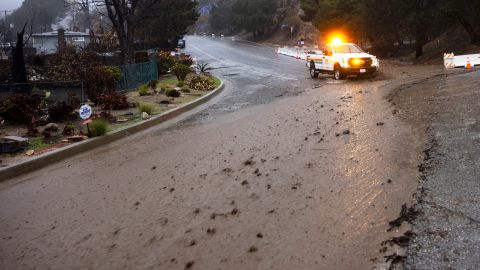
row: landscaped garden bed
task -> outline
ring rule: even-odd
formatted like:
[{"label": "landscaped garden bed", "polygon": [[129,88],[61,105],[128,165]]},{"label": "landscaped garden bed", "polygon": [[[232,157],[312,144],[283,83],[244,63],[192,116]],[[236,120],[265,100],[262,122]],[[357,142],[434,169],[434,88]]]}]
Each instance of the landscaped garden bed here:
[{"label": "landscaped garden bed", "polygon": [[[212,90],[220,86],[220,80],[210,75],[204,65],[195,67],[188,56],[183,56],[178,59],[168,58],[169,63],[165,63],[162,57],[169,57],[160,52],[158,62],[161,75],[159,80],[152,81],[124,93],[109,89],[120,79],[116,71],[111,68],[95,67],[99,73],[90,83],[91,88],[87,90],[89,100],[85,103],[91,106],[93,113],[89,120],[88,128],[84,121],[79,117],[79,108],[83,103],[75,97],[63,102],[51,102],[48,97],[49,93],[44,91],[34,91],[31,95],[21,94],[15,94],[5,99],[0,101],[0,138],[15,136],[21,140],[28,139],[28,144],[12,142],[7,140],[1,141],[5,146],[0,154],[0,167],[8,166],[41,154],[55,150],[92,137],[101,136],[107,132],[113,131],[124,128],[181,106],[207,94]],[[17,145],[18,149],[12,150],[11,145]]]}]

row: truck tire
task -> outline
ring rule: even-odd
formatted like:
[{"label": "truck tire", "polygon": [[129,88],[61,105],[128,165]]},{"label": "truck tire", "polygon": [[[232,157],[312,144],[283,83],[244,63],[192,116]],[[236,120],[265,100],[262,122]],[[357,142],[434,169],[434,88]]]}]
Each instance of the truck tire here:
[{"label": "truck tire", "polygon": [[342,73],[341,68],[338,64],[335,64],[334,71],[334,79],[337,80],[343,80],[345,77],[346,76]]},{"label": "truck tire", "polygon": [[318,78],[319,74],[319,73],[315,68],[315,64],[312,62],[310,65],[310,74],[311,78],[316,79],[314,78]]}]

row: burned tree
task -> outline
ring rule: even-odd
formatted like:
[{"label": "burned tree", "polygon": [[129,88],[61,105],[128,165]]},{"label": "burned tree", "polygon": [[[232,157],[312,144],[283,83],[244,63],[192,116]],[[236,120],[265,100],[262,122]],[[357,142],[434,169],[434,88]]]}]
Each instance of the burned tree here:
[{"label": "burned tree", "polygon": [[11,70],[12,74],[13,82],[18,83],[27,83],[27,75],[24,58],[24,39],[25,29],[27,25],[28,24],[25,24],[22,30],[22,31],[17,33],[17,41],[16,45],[13,49],[12,54],[13,55],[12,68]]}]

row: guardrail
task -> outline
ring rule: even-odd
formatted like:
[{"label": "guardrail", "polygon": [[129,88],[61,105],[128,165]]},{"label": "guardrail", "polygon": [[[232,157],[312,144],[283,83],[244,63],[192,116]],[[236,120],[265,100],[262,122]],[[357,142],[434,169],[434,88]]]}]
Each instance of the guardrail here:
[{"label": "guardrail", "polygon": [[276,49],[277,54],[285,55],[288,56],[293,57],[297,59],[307,60],[308,56],[315,53],[320,54],[320,53],[317,48],[297,47],[299,46],[291,47],[286,46],[284,47],[280,47]]}]

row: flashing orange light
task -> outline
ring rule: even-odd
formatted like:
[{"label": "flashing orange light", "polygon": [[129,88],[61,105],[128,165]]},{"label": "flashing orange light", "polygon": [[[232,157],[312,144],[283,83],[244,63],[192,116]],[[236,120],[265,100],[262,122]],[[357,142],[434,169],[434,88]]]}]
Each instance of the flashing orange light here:
[{"label": "flashing orange light", "polygon": [[346,35],[342,32],[340,31],[336,31],[334,32],[330,32],[327,36],[327,42],[334,45],[339,45],[343,43],[348,39]]},{"label": "flashing orange light", "polygon": [[337,45],[339,45],[343,43],[341,39],[337,37],[338,38],[333,38],[331,43],[336,46]]}]

